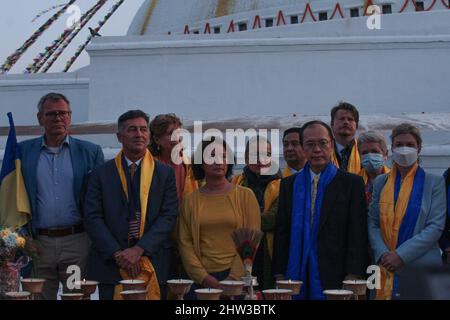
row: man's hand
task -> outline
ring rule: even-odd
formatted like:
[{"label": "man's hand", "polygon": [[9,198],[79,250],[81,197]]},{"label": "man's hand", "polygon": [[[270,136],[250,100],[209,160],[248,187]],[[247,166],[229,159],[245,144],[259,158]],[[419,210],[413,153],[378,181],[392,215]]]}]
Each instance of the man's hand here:
[{"label": "man's hand", "polygon": [[394,251],[391,251],[384,254],[381,259],[381,265],[387,269],[388,271],[395,272],[405,264],[398,254]]},{"label": "man's hand", "polygon": [[126,249],[116,254],[115,255],[116,260],[118,265],[122,268],[128,270],[138,264],[144,252],[144,250],[138,246],[134,246],[134,247]]},{"label": "man's hand", "polygon": [[209,275],[203,280],[202,285],[203,287],[208,288],[212,288],[216,289],[220,288],[220,283],[216,278],[211,275]]},{"label": "man's hand", "polygon": [[134,264],[131,268],[127,269],[127,271],[129,275],[132,279],[137,279],[141,271],[140,263]]},{"label": "man's hand", "polygon": [[446,262],[449,263],[450,263],[450,247],[448,249],[447,247],[444,251],[446,256]]},{"label": "man's hand", "polygon": [[125,269],[125,265],[124,265],[122,260],[121,260],[120,256],[122,252],[121,250],[114,253],[114,258],[116,262],[116,264],[120,267],[118,268]]}]

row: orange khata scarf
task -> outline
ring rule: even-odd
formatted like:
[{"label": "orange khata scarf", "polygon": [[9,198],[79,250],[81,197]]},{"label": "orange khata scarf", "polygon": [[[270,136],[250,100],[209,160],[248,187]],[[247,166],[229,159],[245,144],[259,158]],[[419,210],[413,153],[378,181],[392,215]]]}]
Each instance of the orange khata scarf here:
[{"label": "orange khata scarf", "polygon": [[293,174],[290,167],[287,164],[282,173],[282,177],[285,178],[290,176],[293,175]]}]

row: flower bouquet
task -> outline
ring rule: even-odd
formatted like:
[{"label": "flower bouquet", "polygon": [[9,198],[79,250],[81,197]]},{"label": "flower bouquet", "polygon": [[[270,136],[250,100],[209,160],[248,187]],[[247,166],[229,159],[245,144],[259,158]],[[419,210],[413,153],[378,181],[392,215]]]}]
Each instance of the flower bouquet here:
[{"label": "flower bouquet", "polygon": [[19,291],[20,277],[20,270],[29,263],[32,259],[37,257],[38,253],[37,247],[33,243],[31,237],[27,237],[20,234],[20,232],[14,229],[0,227],[0,296],[4,296],[8,292],[15,292]]}]

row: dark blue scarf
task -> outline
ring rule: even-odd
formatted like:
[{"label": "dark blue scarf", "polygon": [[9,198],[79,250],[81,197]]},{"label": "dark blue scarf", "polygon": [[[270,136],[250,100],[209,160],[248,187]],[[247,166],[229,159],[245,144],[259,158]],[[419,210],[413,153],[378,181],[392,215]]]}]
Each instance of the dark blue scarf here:
[{"label": "dark blue scarf", "polygon": [[309,298],[314,300],[325,299],[322,288],[319,272],[317,248],[317,241],[322,203],[326,188],[334,178],[338,169],[330,162],[320,176],[314,209],[314,219],[311,227],[311,177],[309,163],[303,169],[296,177],[294,182],[290,248],[286,279],[297,280],[303,281],[303,285],[299,295],[292,298],[296,300]]}]

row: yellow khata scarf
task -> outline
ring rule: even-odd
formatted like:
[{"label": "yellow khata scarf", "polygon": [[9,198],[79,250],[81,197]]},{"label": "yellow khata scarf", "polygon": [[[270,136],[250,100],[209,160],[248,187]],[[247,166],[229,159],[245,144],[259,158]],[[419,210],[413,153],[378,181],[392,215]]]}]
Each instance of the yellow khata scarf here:
[{"label": "yellow khata scarf", "polygon": [[[395,250],[396,248],[400,227],[406,211],[413,186],[418,164],[416,163],[402,182],[397,201],[396,204],[394,198],[395,186],[395,182],[398,169],[396,163],[389,174],[385,185],[381,193],[379,203],[380,227],[383,239],[389,250]],[[381,273],[381,289],[377,290],[376,297],[377,300],[390,300],[392,296],[394,276],[394,273],[389,271],[380,265]]]},{"label": "yellow khata scarf", "polygon": [[[361,165],[359,153],[357,149],[357,140],[355,139],[349,159],[348,167],[347,172],[355,174],[359,174],[359,173],[361,169]],[[335,150],[333,150],[331,158],[332,162],[335,166],[339,168],[339,163]]]},{"label": "yellow khata scarf", "polygon": [[[368,183],[369,178],[367,172],[364,168],[362,168],[359,173],[359,177],[360,175],[363,179],[366,186]],[[385,174],[390,172],[390,168],[386,166],[384,166],[381,174]]]},{"label": "yellow khata scarf", "polygon": [[[141,220],[140,227],[140,239],[144,233],[150,187],[151,187],[154,170],[154,160],[149,150],[147,150],[145,155],[141,162],[140,183]],[[148,257],[144,256],[140,259],[141,272],[137,279],[144,280],[147,285],[147,289],[148,291],[146,300],[160,300],[160,290],[156,274],[153,266]],[[129,197],[126,177],[125,172],[122,166],[122,160],[123,150],[115,157],[115,162],[121,182],[122,188],[127,198]],[[115,286],[114,300],[122,300],[120,293],[123,289],[121,284]],[[121,269],[120,272],[122,279],[127,280],[131,279],[131,278],[126,270]]]},{"label": "yellow khata scarf", "polygon": [[287,165],[283,171],[282,173],[282,177],[285,178],[291,176],[293,174],[289,166]]},{"label": "yellow khata scarf", "polygon": [[[278,199],[280,187],[281,179],[277,179],[270,182],[267,186],[264,195],[264,212],[263,214],[267,213],[272,206],[274,202]],[[273,239],[274,237],[273,232],[265,232],[268,247],[269,255],[272,259],[273,249]],[[244,175],[242,174],[232,178],[232,183],[238,185],[243,185],[244,181]]]}]

